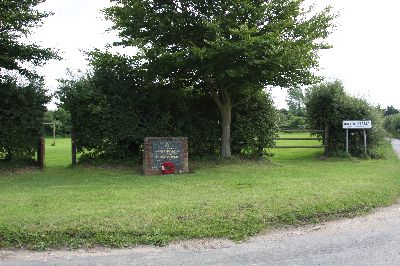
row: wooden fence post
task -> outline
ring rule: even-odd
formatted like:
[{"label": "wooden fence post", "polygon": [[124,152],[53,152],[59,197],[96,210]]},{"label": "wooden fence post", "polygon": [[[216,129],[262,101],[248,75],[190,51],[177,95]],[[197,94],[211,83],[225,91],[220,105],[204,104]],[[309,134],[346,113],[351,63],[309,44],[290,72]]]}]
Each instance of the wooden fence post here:
[{"label": "wooden fence post", "polygon": [[327,156],[329,151],[329,127],[328,124],[325,128],[325,135],[324,140],[325,148],[324,155]]},{"label": "wooden fence post", "polygon": [[37,155],[37,159],[39,167],[43,170],[45,165],[45,138],[41,137],[39,142],[38,145]]},{"label": "wooden fence post", "polygon": [[53,123],[53,146],[57,145],[56,144],[56,125],[57,124]]},{"label": "wooden fence post", "polygon": [[73,129],[71,131],[71,139],[72,155],[72,166],[76,166],[77,162],[76,153],[77,155],[76,139],[75,133]]}]

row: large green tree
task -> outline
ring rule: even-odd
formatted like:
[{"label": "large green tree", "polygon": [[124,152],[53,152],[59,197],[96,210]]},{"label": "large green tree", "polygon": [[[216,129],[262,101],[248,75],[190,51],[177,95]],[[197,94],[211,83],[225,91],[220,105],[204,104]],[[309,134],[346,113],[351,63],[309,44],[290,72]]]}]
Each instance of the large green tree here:
[{"label": "large green tree", "polygon": [[45,61],[56,57],[55,53],[50,48],[43,48],[36,44],[30,43],[23,39],[29,35],[32,29],[40,26],[43,19],[51,15],[51,13],[38,11],[35,7],[46,0],[0,0],[0,70],[15,70],[24,76],[30,78],[36,75],[33,68],[27,68],[28,63],[38,66],[44,63]]},{"label": "large green tree", "polygon": [[214,101],[221,115],[222,139],[221,151],[223,157],[231,157],[231,133],[232,109],[239,104],[247,102],[245,98],[262,90],[266,85],[285,87],[290,87],[312,83],[314,79],[313,69],[318,68],[318,50],[329,47],[323,41],[329,34],[333,26],[332,21],[334,17],[329,8],[317,12],[305,5],[304,0],[125,0],[110,0],[116,4],[105,10],[106,16],[114,22],[114,29],[118,30],[121,40],[117,45],[138,47],[142,56],[141,62],[154,82],[161,82],[167,84],[184,84],[200,90]]},{"label": "large green tree", "polygon": [[45,104],[51,99],[46,94],[44,87],[43,78],[36,74],[35,67],[41,65],[48,60],[52,58],[57,58],[56,54],[49,48],[43,48],[34,43],[29,43],[29,35],[34,28],[41,26],[42,20],[50,15],[50,13],[38,11],[37,6],[45,0],[0,0],[0,126],[0,159],[14,160],[15,159],[30,159],[34,153],[37,142],[42,133],[44,114],[46,110]]}]

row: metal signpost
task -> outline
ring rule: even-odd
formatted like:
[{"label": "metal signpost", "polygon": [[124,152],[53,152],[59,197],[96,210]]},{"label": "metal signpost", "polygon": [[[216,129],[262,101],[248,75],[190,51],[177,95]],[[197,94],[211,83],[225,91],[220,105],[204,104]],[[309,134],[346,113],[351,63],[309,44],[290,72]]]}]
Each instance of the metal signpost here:
[{"label": "metal signpost", "polygon": [[367,144],[366,129],[371,129],[372,127],[372,123],[370,120],[366,121],[357,121],[352,120],[348,121],[343,121],[343,129],[346,129],[346,153],[350,152],[349,151],[349,142],[348,133],[349,129],[356,129],[360,130],[361,129],[363,130],[364,138],[364,146],[366,156],[367,154]]}]

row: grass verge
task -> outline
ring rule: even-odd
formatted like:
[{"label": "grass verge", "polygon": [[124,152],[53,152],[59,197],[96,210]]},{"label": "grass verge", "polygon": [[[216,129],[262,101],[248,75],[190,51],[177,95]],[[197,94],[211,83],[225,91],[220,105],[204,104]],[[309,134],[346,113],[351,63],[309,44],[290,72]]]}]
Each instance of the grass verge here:
[{"label": "grass verge", "polygon": [[75,248],[99,245],[114,247],[124,247],[139,244],[151,244],[162,245],[174,240],[196,238],[219,237],[241,240],[248,236],[276,227],[312,223],[335,218],[353,216],[396,201],[400,193],[400,163],[393,157],[387,160],[319,159],[322,150],[308,149],[274,150],[272,163],[259,162],[239,163],[231,162],[210,167],[206,164],[196,166],[195,172],[185,175],[148,177],[137,174],[128,169],[109,169],[94,167],[69,168],[70,148],[68,139],[59,139],[54,147],[47,145],[47,168],[43,171],[35,170],[25,173],[0,173],[0,248],[26,248],[40,250],[48,248],[66,247]]}]

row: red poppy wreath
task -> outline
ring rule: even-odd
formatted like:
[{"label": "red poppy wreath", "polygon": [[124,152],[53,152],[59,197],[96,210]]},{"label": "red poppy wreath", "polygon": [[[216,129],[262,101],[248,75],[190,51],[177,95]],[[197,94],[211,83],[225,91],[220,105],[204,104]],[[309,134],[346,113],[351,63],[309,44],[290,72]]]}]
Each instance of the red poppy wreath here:
[{"label": "red poppy wreath", "polygon": [[175,165],[171,162],[164,162],[162,165],[162,173],[167,175],[169,174],[173,174],[175,171]]}]

